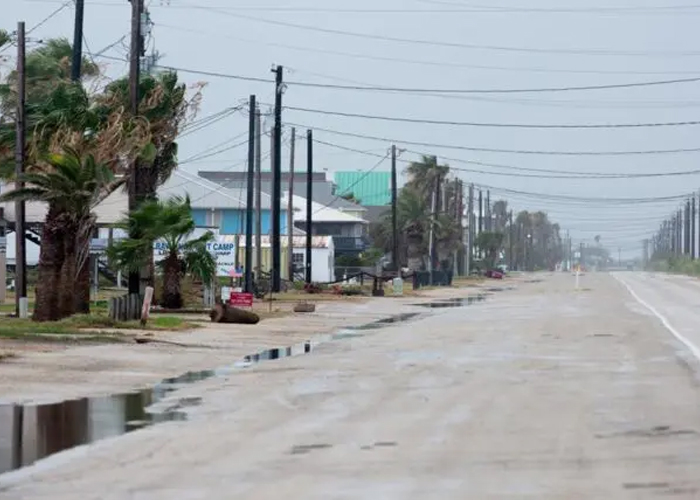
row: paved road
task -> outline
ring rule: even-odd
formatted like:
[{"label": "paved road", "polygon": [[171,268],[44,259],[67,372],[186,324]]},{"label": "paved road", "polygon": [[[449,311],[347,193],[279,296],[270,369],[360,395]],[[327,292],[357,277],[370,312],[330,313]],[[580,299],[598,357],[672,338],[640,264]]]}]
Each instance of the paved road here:
[{"label": "paved road", "polygon": [[[700,389],[696,383],[696,360],[655,315],[679,314],[684,318],[671,327],[690,338],[691,309],[700,301],[700,287],[680,280],[629,274],[617,276],[591,274],[582,277],[582,290],[575,292],[571,275],[559,275],[495,295],[486,302],[464,308],[437,310],[425,319],[325,345],[312,355],[270,363],[228,378],[208,381],[184,390],[179,396],[198,395],[204,400],[188,422],[166,424],[56,456],[16,475],[0,478],[0,498],[6,500],[53,499],[191,499],[471,499],[592,499],[700,498]],[[656,310],[654,314],[627,291],[626,285]]]}]

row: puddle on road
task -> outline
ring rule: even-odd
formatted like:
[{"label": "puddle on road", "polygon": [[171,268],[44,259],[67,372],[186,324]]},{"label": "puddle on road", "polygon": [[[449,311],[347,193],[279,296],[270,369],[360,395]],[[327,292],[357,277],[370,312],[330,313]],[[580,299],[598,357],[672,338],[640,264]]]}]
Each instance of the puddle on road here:
[{"label": "puddle on road", "polygon": [[103,439],[121,435],[152,424],[186,419],[182,407],[197,404],[197,400],[178,403],[160,413],[147,412],[146,408],[164,397],[165,393],[175,389],[159,389],[155,388],[143,391],[100,397],[77,399],[51,404],[21,406],[17,405],[0,407],[0,420],[3,424],[0,429],[0,473],[21,468],[56,453]]},{"label": "puddle on road", "polygon": [[257,363],[308,354],[318,345],[331,341],[363,336],[364,332],[411,320],[417,317],[420,313],[405,313],[354,327],[344,328],[332,334],[319,336],[313,341],[308,341],[292,346],[266,349],[246,356],[236,363],[213,370],[191,371],[178,376],[165,379],[150,389],[102,397],[78,399],[43,405],[0,405],[0,474],[24,467],[56,453],[111,437],[118,436],[153,424],[187,419],[184,408],[199,405],[199,398],[167,400],[169,394],[189,384],[227,375]]},{"label": "puddle on road", "polygon": [[441,308],[455,308],[464,307],[475,303],[484,301],[487,297],[484,295],[480,295],[463,298],[459,298],[442,300],[428,303],[414,304],[416,306],[434,309]]}]

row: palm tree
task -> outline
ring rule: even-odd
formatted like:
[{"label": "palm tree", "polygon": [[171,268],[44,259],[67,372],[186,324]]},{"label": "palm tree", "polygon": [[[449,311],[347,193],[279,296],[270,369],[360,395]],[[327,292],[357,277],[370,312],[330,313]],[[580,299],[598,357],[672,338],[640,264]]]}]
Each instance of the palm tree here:
[{"label": "palm tree", "polygon": [[39,274],[33,320],[38,321],[55,321],[71,315],[75,312],[77,303],[75,285],[82,270],[88,269],[89,243],[95,220],[92,210],[104,197],[104,192],[111,192],[122,183],[123,179],[116,179],[108,166],[95,160],[91,154],[83,157],[75,149],[67,148],[63,154],[52,154],[45,161],[46,168],[34,168],[20,178],[26,186],[0,195],[0,202],[20,200],[44,203],[49,207],[42,229],[39,263]]},{"label": "palm tree", "polygon": [[142,236],[137,239],[126,239],[116,242],[109,250],[110,257],[117,267],[129,271],[140,269],[148,264],[155,242],[162,242],[164,258],[161,264],[163,275],[163,287],[162,304],[165,308],[177,309],[182,308],[181,279],[186,272],[206,283],[211,283],[216,275],[216,260],[206,247],[213,240],[214,236],[210,231],[200,237],[191,239],[196,227],[192,217],[190,199],[177,196],[164,201],[156,200],[147,200],[126,219],[121,222],[120,226],[131,234],[136,233]]},{"label": "palm tree", "polygon": [[439,165],[437,156],[422,155],[420,161],[410,163],[406,170],[409,177],[408,184],[421,193],[429,205],[436,186],[437,179],[444,179],[449,172],[449,166],[445,165]]}]

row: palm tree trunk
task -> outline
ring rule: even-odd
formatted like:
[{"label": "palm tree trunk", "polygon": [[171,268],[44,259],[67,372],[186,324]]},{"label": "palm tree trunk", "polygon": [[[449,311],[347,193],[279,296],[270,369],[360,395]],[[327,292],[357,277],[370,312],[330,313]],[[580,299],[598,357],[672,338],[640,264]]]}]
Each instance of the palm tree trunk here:
[{"label": "palm tree trunk", "polygon": [[94,227],[94,218],[90,216],[81,220],[80,229],[76,237],[76,273],[74,303],[74,312],[81,314],[90,314],[90,272],[91,268],[90,249],[90,240]]},{"label": "palm tree trunk", "polygon": [[59,304],[58,306],[60,318],[65,318],[75,314],[76,268],[76,260],[77,258],[75,237],[77,229],[73,223],[67,225],[64,235],[64,258],[60,273]]},{"label": "palm tree trunk", "polygon": [[181,272],[181,266],[177,253],[172,253],[166,257],[163,267],[163,282],[162,307],[169,309],[180,309],[182,306],[182,297],[180,284]]},{"label": "palm tree trunk", "polygon": [[61,318],[59,307],[59,298],[61,271],[64,259],[64,243],[65,229],[60,221],[60,214],[55,208],[50,206],[42,230],[35,303],[35,307],[32,319],[37,322],[56,321]]},{"label": "palm tree trunk", "polygon": [[74,307],[75,313],[82,314],[90,314],[90,263],[88,258],[88,261],[84,262],[77,274],[75,297],[75,305]]}]

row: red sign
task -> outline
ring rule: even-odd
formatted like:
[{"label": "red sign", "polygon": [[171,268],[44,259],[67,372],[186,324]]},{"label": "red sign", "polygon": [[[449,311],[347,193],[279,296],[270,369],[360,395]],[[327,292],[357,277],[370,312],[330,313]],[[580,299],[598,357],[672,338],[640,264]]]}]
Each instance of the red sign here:
[{"label": "red sign", "polygon": [[249,293],[235,292],[230,293],[229,305],[237,307],[253,307],[253,294]]}]

